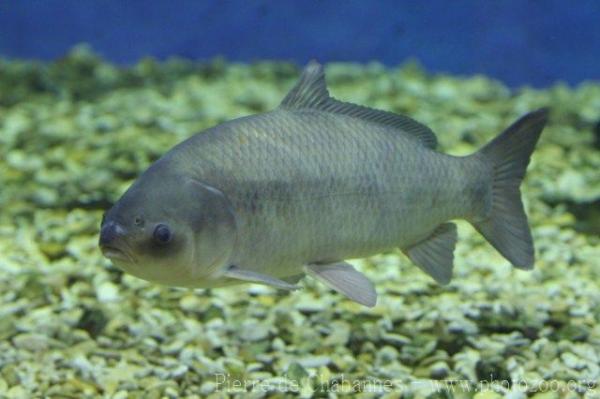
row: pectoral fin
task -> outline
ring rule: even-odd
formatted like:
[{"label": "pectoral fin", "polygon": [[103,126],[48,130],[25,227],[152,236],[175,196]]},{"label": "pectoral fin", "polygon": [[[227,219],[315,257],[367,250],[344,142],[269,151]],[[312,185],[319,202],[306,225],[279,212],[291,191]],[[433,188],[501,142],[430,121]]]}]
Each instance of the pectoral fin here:
[{"label": "pectoral fin", "polygon": [[299,286],[287,282],[274,277],[238,267],[239,266],[232,266],[225,272],[224,276],[233,279],[241,280],[253,283],[268,285],[277,288],[285,290],[296,290],[300,288]]},{"label": "pectoral fin", "polygon": [[368,278],[361,273],[355,270],[353,266],[344,262],[330,264],[313,264],[305,266],[305,271],[313,277],[324,283],[339,293],[360,304],[370,307],[376,306],[377,296],[374,286]]},{"label": "pectoral fin", "polygon": [[444,285],[449,283],[452,277],[453,263],[453,253],[457,239],[456,225],[452,223],[446,223],[439,226],[428,238],[413,246],[403,251],[411,260],[414,263],[433,278],[437,282]]},{"label": "pectoral fin", "polygon": [[296,284],[305,277],[305,274],[303,272],[302,274],[294,275],[289,277],[281,278],[281,280],[287,283],[294,284]]}]

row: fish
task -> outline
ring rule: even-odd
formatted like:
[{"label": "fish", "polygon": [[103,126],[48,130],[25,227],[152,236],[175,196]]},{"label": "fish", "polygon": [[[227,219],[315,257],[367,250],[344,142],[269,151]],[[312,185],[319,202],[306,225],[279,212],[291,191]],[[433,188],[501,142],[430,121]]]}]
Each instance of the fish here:
[{"label": "fish", "polygon": [[545,107],[524,115],[478,151],[466,156],[453,156],[438,151],[435,132],[410,117],[337,100],[329,95],[323,66],[312,60],[279,106],[270,112],[242,117],[211,127],[174,146],[140,175],[104,216],[100,227],[99,246],[104,256],[120,269],[148,281],[171,286],[195,288],[211,288],[246,283],[258,283],[293,292],[305,276],[311,276],[351,300],[369,308],[377,304],[377,293],[372,281],[346,261],[398,249],[439,284],[448,284],[452,278],[457,232],[454,220],[467,220],[505,258],[517,269],[530,270],[534,265],[534,245],[519,190],[532,154],[548,118],[549,110]]}]

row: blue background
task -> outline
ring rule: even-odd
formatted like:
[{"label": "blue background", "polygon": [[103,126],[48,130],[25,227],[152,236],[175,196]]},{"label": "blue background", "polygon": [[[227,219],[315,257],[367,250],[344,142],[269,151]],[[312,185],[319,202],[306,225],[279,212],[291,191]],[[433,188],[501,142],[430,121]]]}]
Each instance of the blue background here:
[{"label": "blue background", "polygon": [[42,0],[36,1],[0,1],[0,56],[17,58],[56,59],[76,43],[85,42],[107,59],[121,63],[132,63],[147,55],[162,59],[173,55],[200,60],[222,55],[231,60],[284,59],[302,64],[313,57],[321,62],[378,60],[392,67],[414,56],[430,71],[469,75],[483,73],[502,80],[512,86],[525,85],[546,86],[558,80],[576,83],[588,79],[600,79],[600,0],[474,1],[432,0],[426,1],[345,1],[341,0],[271,1],[179,1],[151,0],[96,1]]}]

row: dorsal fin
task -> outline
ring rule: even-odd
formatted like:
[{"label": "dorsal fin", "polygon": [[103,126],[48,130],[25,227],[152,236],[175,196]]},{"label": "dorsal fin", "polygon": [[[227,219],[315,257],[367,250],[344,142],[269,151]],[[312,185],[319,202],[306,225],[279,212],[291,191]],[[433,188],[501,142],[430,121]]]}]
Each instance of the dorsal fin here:
[{"label": "dorsal fin", "polygon": [[433,131],[426,126],[408,117],[385,111],[377,110],[355,104],[338,101],[330,96],[325,82],[324,69],[319,63],[312,61],[304,69],[299,80],[281,103],[282,108],[291,110],[308,109],[316,109],[322,111],[341,114],[384,125],[397,129],[417,139],[426,146],[430,148],[436,148],[437,140]]}]

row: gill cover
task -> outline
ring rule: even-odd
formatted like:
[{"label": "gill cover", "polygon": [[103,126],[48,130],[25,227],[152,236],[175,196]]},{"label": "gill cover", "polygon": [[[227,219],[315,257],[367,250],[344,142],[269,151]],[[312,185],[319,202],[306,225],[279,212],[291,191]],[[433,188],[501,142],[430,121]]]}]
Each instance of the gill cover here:
[{"label": "gill cover", "polygon": [[236,223],[234,211],[230,203],[223,193],[217,189],[191,178],[188,183],[192,185],[194,192],[198,195],[197,204],[202,208],[191,216],[189,221],[195,233],[194,254],[194,261],[195,265],[194,280],[201,279],[208,279],[220,275],[219,271],[223,270],[228,266],[227,262],[234,248],[236,240]]}]

